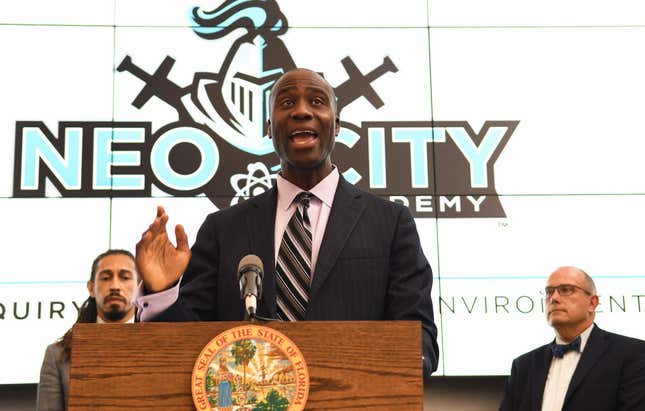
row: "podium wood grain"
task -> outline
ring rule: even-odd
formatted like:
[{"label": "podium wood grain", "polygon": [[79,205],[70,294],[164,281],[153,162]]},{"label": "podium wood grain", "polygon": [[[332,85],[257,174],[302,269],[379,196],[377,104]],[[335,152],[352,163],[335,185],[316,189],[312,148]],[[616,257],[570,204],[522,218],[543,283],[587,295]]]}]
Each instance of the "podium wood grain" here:
[{"label": "podium wood grain", "polygon": [[[228,329],[248,323],[228,322],[190,322],[184,323],[86,324],[74,325],[71,373],[69,411],[94,410],[194,410],[191,392],[191,376],[195,362],[201,351],[215,336]],[[340,410],[355,409],[378,410],[423,410],[423,390],[420,323],[404,321],[397,322],[375,321],[371,322],[289,322],[253,323],[275,329],[290,338],[300,349],[307,363],[310,376],[310,388],[305,410]]]}]

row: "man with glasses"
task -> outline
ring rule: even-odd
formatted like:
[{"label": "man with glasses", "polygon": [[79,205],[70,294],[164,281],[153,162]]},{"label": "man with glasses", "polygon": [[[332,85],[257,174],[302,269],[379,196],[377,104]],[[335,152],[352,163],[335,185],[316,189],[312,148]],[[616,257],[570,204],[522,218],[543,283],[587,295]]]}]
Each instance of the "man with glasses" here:
[{"label": "man with glasses", "polygon": [[505,394],[500,407],[500,411],[533,410],[552,411],[569,410],[574,411],[609,410],[645,410],[645,342],[605,331],[594,324],[595,312],[599,302],[593,279],[581,269],[573,267],[561,267],[551,274],[545,288],[547,321],[555,330],[555,341],[523,355],[513,361],[511,374],[506,383]]}]

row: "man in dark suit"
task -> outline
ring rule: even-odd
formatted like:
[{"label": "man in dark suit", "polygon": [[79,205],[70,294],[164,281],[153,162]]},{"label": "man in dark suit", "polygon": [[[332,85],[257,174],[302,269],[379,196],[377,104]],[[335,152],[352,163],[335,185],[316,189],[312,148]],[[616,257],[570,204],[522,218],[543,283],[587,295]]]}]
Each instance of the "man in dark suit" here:
[{"label": "man in dark suit", "polygon": [[500,411],[532,410],[537,411],[565,410],[572,411],[610,411],[645,410],[645,341],[606,332],[594,324],[595,310],[598,304],[598,298],[593,280],[583,271],[574,267],[561,267],[550,276],[545,289],[547,322],[554,328],[556,335],[555,341],[523,355],[514,360],[510,377],[507,381]]},{"label": "man in dark suit", "polygon": [[244,320],[245,308],[240,298],[236,264],[247,254],[256,254],[263,262],[265,272],[262,297],[257,308],[257,314],[262,317],[294,319],[283,304],[291,297],[281,276],[275,275],[276,261],[283,262],[282,245],[283,235],[298,207],[295,200],[305,191],[310,199],[303,213],[308,216],[311,238],[309,280],[301,284],[307,289],[299,299],[304,307],[300,320],[419,320],[422,324],[424,369],[427,376],[437,367],[438,350],[431,298],[432,275],[430,266],[423,254],[413,218],[407,208],[359,190],[342,178],[331,160],[331,153],[341,125],[333,89],[319,74],[305,69],[295,69],[284,74],[274,85],[270,97],[270,118],[268,131],[281,162],[281,168],[275,188],[238,205],[209,215],[201,227],[191,253],[183,226],[175,227],[177,246],[169,242],[165,228],[168,218],[163,208],[158,207],[157,216],[137,245],[137,264],[147,293],[137,301],[142,321]]}]

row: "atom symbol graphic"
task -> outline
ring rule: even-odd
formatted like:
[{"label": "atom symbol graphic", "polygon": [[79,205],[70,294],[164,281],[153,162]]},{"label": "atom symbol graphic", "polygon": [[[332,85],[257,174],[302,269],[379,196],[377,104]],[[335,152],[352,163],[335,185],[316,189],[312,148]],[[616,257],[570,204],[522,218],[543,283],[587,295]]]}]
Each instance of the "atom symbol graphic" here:
[{"label": "atom symbol graphic", "polygon": [[276,174],[271,174],[269,170],[264,163],[256,162],[247,165],[248,174],[235,174],[231,176],[230,181],[231,185],[235,191],[235,195],[232,199],[230,204],[231,206],[239,203],[240,199],[245,200],[263,193],[273,186],[273,182],[276,178]]}]

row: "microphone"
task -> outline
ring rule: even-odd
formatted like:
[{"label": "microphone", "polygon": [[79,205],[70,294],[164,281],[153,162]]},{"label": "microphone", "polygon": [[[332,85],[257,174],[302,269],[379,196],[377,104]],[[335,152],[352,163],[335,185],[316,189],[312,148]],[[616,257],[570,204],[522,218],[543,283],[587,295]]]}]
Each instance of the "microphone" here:
[{"label": "microphone", "polygon": [[261,297],[262,292],[263,270],[263,264],[258,256],[250,254],[243,257],[240,261],[238,267],[238,279],[240,288],[241,298],[245,301],[246,312],[249,318],[253,319],[255,317],[257,305],[257,299]]}]

